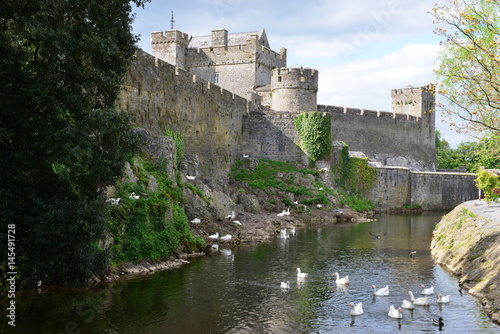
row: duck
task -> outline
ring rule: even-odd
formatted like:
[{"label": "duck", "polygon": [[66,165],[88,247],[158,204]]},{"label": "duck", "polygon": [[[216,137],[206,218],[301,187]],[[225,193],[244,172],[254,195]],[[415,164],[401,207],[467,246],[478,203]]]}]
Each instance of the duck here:
[{"label": "duck", "polygon": [[339,273],[335,272],[335,273],[331,275],[333,275],[337,277],[336,280],[336,284],[339,285],[349,285],[349,278],[347,274],[345,277],[341,278],[340,277]]},{"label": "duck", "polygon": [[135,192],[132,192],[129,196],[129,198],[136,200],[140,198],[140,195],[136,195]]},{"label": "duck", "polygon": [[292,226],[290,230],[290,233],[293,235],[297,234],[296,233],[295,226]]},{"label": "duck", "polygon": [[320,204],[318,204],[316,205],[318,209],[322,208],[322,205]]},{"label": "duck", "polygon": [[243,158],[249,158],[249,155],[247,154],[243,154]]},{"label": "duck", "polygon": [[286,215],[286,213],[284,209],[282,212],[277,214],[278,217],[282,217]]},{"label": "duck", "polygon": [[185,177],[189,180],[195,180],[196,178],[196,176],[185,175],[187,176]]},{"label": "duck", "polygon": [[284,289],[289,289],[290,287],[290,282],[288,281],[286,282],[281,282],[280,287]]},{"label": "duck", "polygon": [[208,238],[213,239],[219,239],[219,232],[216,233],[212,235],[209,235]]},{"label": "duck", "polygon": [[353,315],[361,315],[365,312],[363,310],[362,303],[361,302],[356,304],[355,306],[355,304],[351,302],[351,303],[347,305],[352,308],[351,309],[350,314]]},{"label": "duck", "polygon": [[434,287],[427,288],[426,289],[424,285],[421,285],[420,288],[422,288],[421,294],[425,295],[429,295],[434,294]]},{"label": "duck", "polygon": [[202,221],[198,218],[194,218],[194,219],[190,221],[190,222],[194,224],[198,224]]},{"label": "duck", "polygon": [[114,205],[119,205],[119,204],[121,200],[121,198],[110,198],[106,200],[106,202],[111,204]]},{"label": "duck", "polygon": [[284,215],[288,215],[289,217],[290,213],[290,209],[288,207],[286,211],[283,211]]},{"label": "duck", "polygon": [[242,226],[242,223],[240,221],[236,220],[234,220],[233,223],[236,223],[234,224]]},{"label": "duck", "polygon": [[308,273],[301,272],[301,269],[299,268],[295,269],[297,270],[297,277],[300,278],[306,278],[308,275]]},{"label": "duck", "polygon": [[409,301],[405,299],[404,299],[402,303],[401,308],[406,309],[413,309],[415,308],[411,301]]},{"label": "duck", "polygon": [[438,298],[437,303],[449,303],[450,301],[450,297],[449,295],[443,296],[442,294],[438,294]]},{"label": "duck", "polygon": [[443,319],[444,320],[442,317],[440,317],[436,320],[437,319],[432,319],[432,321],[433,325],[438,326],[439,326],[440,330],[444,325]]},{"label": "duck", "polygon": [[400,308],[396,309],[393,305],[391,305],[388,314],[388,316],[392,318],[402,318],[402,309]]},{"label": "duck", "polygon": [[385,296],[389,295],[389,287],[388,285],[383,288],[376,290],[376,288],[373,284],[371,287],[374,291],[374,293],[372,294],[379,296]]},{"label": "duck", "polygon": [[413,294],[412,291],[408,291],[409,294],[411,298],[411,301],[414,305],[427,306],[429,305],[429,302],[428,297],[422,297],[415,299]]},{"label": "duck", "polygon": [[224,236],[220,237],[220,240],[224,242],[228,242],[232,239],[232,235],[231,234],[227,234]]},{"label": "duck", "polygon": [[231,220],[235,218],[236,216],[236,215],[235,211],[232,211],[231,214],[225,217],[227,219],[231,219]]}]

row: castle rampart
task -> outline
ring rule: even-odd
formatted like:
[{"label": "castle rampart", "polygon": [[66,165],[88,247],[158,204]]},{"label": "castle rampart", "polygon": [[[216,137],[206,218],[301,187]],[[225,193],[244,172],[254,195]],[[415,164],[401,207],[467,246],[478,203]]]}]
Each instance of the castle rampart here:
[{"label": "castle rampart", "polygon": [[300,112],[315,111],[317,108],[318,73],[315,69],[299,67],[301,68],[277,68],[273,69],[271,78],[272,100],[272,109],[279,111],[289,111]]}]

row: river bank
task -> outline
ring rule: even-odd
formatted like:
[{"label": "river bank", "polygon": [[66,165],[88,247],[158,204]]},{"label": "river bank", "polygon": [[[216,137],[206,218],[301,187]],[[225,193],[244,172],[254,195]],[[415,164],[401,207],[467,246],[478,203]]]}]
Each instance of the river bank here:
[{"label": "river bank", "polygon": [[500,203],[493,203],[489,205],[484,201],[475,200],[463,203],[442,218],[435,228],[431,245],[431,253],[437,263],[445,267],[459,278],[460,287],[466,290],[481,301],[485,311],[495,323],[500,324],[500,215]]}]

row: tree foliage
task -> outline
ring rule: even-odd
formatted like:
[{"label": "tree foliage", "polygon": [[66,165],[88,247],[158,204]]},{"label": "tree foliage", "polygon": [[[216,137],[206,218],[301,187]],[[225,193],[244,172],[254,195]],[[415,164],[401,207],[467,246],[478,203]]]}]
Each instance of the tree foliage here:
[{"label": "tree foliage", "polygon": [[294,124],[300,139],[300,146],[307,155],[312,163],[318,160],[327,158],[331,151],[331,117],[328,115],[324,115],[321,113],[316,111],[314,112],[306,112],[299,115],[294,119]]},{"label": "tree foliage", "polygon": [[489,202],[494,201],[500,197],[500,180],[499,176],[491,172],[485,170],[481,170],[477,173],[477,177],[475,181],[477,188],[483,190],[485,199]]},{"label": "tree foliage", "polygon": [[[3,232],[7,224],[16,224],[16,264],[23,280],[36,276],[47,283],[77,284],[86,282],[89,277],[102,271],[106,266],[106,254],[97,246],[105,227],[105,203],[98,190],[114,182],[122,171],[124,162],[133,148],[133,142],[127,134],[131,123],[126,115],[115,110],[114,105],[123,77],[135,48],[136,39],[131,33],[131,2],[124,0],[97,1],[81,0],[68,1],[64,0],[5,0],[0,3],[0,79],[2,86],[0,93],[0,184],[0,224]],[[139,6],[148,0],[131,1]]]},{"label": "tree foliage", "polygon": [[[434,32],[443,38],[440,56],[440,65],[437,71],[438,87],[438,92],[445,101],[439,106],[444,115],[449,116],[450,124],[456,126],[459,131],[479,131],[488,130],[499,133],[500,129],[500,10],[499,0],[448,0],[445,5],[436,5],[432,12],[439,27]],[[455,115],[465,123],[457,124],[453,121]]]}]

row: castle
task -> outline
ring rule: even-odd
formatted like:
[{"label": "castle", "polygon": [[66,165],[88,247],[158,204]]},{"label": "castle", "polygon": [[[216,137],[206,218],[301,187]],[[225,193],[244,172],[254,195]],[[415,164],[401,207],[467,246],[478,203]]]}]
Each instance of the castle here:
[{"label": "castle", "polygon": [[[351,151],[360,151],[380,165],[403,166],[418,170],[435,170],[435,114],[431,112],[434,108],[434,85],[415,88],[410,86],[405,88],[392,90],[392,112],[383,112],[319,105],[317,103],[318,79],[318,70],[300,67],[286,68],[286,48],[281,48],[279,52],[271,51],[265,30],[245,33],[229,33],[224,29],[216,29],[206,36],[190,36],[177,30],[151,33],[152,55],[211,83],[219,86],[248,100],[257,109],[264,110],[268,114],[282,111],[282,115],[316,111],[331,113],[333,117],[332,128],[332,139],[344,142],[349,145]],[[248,151],[254,153],[255,147],[259,148],[256,155],[268,158],[284,158],[290,161],[290,156],[264,154],[263,146],[270,148],[271,144],[261,142],[254,145],[246,145]],[[284,135],[297,142],[292,129],[282,129]],[[282,151],[284,139],[278,136],[275,141]],[[269,132],[258,131],[261,135],[275,137]]]}]

